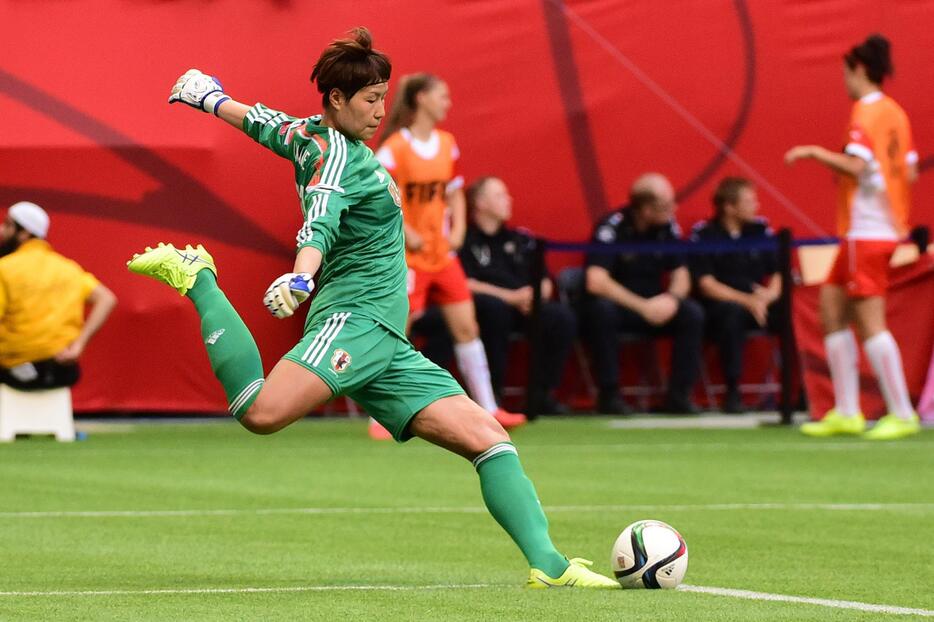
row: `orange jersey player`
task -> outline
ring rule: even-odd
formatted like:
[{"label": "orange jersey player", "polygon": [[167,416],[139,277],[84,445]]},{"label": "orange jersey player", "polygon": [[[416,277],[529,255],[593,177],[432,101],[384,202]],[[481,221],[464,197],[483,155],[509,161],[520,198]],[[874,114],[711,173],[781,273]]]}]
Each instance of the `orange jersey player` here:
[{"label": "orange jersey player", "polygon": [[[496,417],[506,429],[525,423],[525,416],[506,412],[498,407],[492,386],[486,353],[479,335],[472,295],[456,252],[462,243],[466,229],[466,208],[462,178],[457,172],[459,151],[453,135],[436,127],[446,116],[452,102],[446,82],[431,74],[422,73],[403,77],[376,156],[394,178],[401,192],[406,245],[410,323],[422,316],[430,304],[439,306],[453,340],[457,364],[473,398]],[[382,432],[371,424],[371,436],[378,437]]]},{"label": "orange jersey player", "polygon": [[850,295],[860,297],[884,296],[888,285],[888,264],[898,240],[907,234],[910,203],[910,186],[914,178],[918,157],[913,148],[908,118],[903,109],[892,99],[878,89],[860,97],[853,105],[844,154],[858,158],[866,164],[858,177],[843,174],[838,177],[838,234],[845,239],[828,281],[845,288]]},{"label": "orange jersey player", "polygon": [[[425,141],[417,139],[408,128],[403,128],[386,139],[378,153],[378,157],[397,182],[402,195],[404,220],[408,238],[415,238],[420,241],[407,247],[406,259],[410,268],[427,273],[439,272],[451,264],[454,257],[452,250],[452,218],[460,219],[461,215],[449,214],[449,199],[456,203],[463,184],[463,178],[456,173],[459,151],[453,136],[442,130],[435,129]],[[463,233],[459,232],[454,241],[462,240]],[[423,310],[424,300],[420,309],[412,309],[413,313]]]},{"label": "orange jersey player", "polygon": [[846,175],[839,176],[838,232],[841,237],[859,240],[882,240],[895,241],[907,235],[910,205],[911,183],[915,180],[918,155],[913,146],[908,116],[896,101],[878,89],[859,98],[853,105],[845,146],[844,153],[861,159],[867,164],[859,178]]},{"label": "orange jersey player", "polygon": [[866,354],[877,377],[889,413],[865,436],[871,439],[888,440],[917,433],[921,428],[908,394],[898,346],[885,324],[885,301],[890,260],[899,239],[907,233],[911,183],[917,178],[917,155],[913,147],[909,122],[905,111],[881,90],[882,81],[893,72],[888,39],[874,34],[844,55],[844,79],[847,92],[854,102],[843,153],[833,152],[816,145],[795,146],[784,156],[789,165],[800,159],[813,159],[837,173],[839,181],[838,226],[842,245],[829,277],[821,291],[820,304],[828,363],[834,388],[835,406],[821,421],[804,424],[802,432],[814,436],[864,432],[865,422],[859,406],[858,350],[849,322],[853,318]]}]

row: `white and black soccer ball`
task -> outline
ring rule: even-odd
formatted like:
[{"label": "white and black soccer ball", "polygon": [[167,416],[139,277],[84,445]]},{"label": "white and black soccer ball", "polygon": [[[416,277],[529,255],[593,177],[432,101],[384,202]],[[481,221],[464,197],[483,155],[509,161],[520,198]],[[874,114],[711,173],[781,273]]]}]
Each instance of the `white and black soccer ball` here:
[{"label": "white and black soccer ball", "polygon": [[617,579],[623,588],[671,589],[676,587],[683,581],[688,565],[688,549],[685,541],[677,531],[666,523],[656,520],[639,520],[626,527],[614,544],[611,555],[611,566]]}]

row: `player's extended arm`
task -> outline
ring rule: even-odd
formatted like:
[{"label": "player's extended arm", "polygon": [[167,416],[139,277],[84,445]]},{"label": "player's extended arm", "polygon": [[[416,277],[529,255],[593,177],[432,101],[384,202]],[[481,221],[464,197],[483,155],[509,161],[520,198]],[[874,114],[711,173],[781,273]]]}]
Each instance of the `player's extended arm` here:
[{"label": "player's extended arm", "polygon": [[251,107],[232,99],[228,99],[219,105],[217,111],[217,116],[224,121],[242,131],[244,118]]},{"label": "player's extended arm", "polygon": [[835,172],[858,178],[866,168],[866,161],[858,157],[844,153],[834,152],[817,145],[803,145],[794,147],[787,152],[784,157],[786,164],[790,165],[801,159],[813,159]]},{"label": "player's extended arm", "polygon": [[170,104],[180,102],[202,111],[211,113],[237,128],[243,130],[243,121],[250,107],[230,98],[224,91],[220,82],[216,77],[207,75],[196,69],[191,69],[179,77],[171,92],[169,99]]}]

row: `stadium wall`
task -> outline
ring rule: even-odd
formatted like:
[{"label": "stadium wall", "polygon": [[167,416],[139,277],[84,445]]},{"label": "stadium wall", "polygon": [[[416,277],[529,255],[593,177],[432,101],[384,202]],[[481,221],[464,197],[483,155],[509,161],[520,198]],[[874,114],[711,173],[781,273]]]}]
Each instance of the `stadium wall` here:
[{"label": "stadium wall", "polygon": [[219,75],[232,96],[302,115],[318,112],[319,99],[307,80],[321,46],[354,25],[365,24],[394,61],[394,80],[407,72],[429,70],[449,81],[455,104],[446,126],[459,140],[466,177],[492,173],[504,177],[516,200],[514,222],[556,239],[585,239],[596,216],[624,201],[632,178],[646,169],[669,175],[681,193],[680,223],[684,229],[707,214],[712,185],[725,174],[744,174],[758,180],[765,216],[803,236],[833,232],[832,177],[813,163],[786,169],[781,154],[802,141],[841,146],[849,107],[842,85],[841,54],[871,31],[881,31],[892,39],[897,75],[887,89],[908,110],[925,172],[916,187],[914,223],[933,223],[934,101],[928,95],[934,68],[926,59],[934,1],[826,0],[815,2],[712,0],[705,2],[540,1],[303,3],[286,0],[247,3],[172,1],[84,1],[0,3],[0,206],[31,199],[52,212],[51,243],[98,276],[119,295],[121,306],[85,354],[85,377],[74,393],[77,409],[223,411],[225,402],[197,338],[198,321],[189,304],[165,287],[128,274],[123,265],[133,252],[158,241],[206,243],[219,262],[220,282],[256,336],[268,368],[298,339],[301,321],[280,322],[269,317],[260,300],[270,280],[289,268],[299,213],[289,166],[209,116],[165,104],[168,90],[178,75],[192,66]]}]

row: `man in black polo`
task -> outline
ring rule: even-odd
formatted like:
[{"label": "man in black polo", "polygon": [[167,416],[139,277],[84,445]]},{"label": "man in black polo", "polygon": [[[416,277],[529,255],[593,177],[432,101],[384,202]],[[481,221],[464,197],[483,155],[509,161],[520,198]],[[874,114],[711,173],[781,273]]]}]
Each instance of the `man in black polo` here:
[{"label": "man in black polo", "polygon": [[[467,200],[471,218],[459,256],[473,294],[477,320],[487,356],[494,391],[501,395],[506,373],[510,332],[525,328],[532,308],[532,253],[534,240],[525,232],[505,226],[512,213],[512,199],[504,182],[496,177],[481,177],[467,189]],[[560,383],[563,370],[576,333],[576,319],[572,311],[563,304],[548,300],[554,287],[547,277],[542,284],[543,301],[540,311],[544,339],[539,366],[540,387],[529,387],[529,391],[539,391],[538,400],[543,413],[560,414],[568,410],[554,398],[554,392]]]},{"label": "man in black polo", "polygon": [[[667,334],[673,337],[672,364],[666,399],[661,411],[674,414],[695,414],[697,410],[690,397],[697,377],[705,313],[697,302],[688,298],[691,284],[689,272],[681,255],[658,252],[627,252],[620,254],[590,253],[587,258],[586,279],[587,303],[587,325],[599,391],[598,410],[605,413],[621,413],[626,409],[619,395],[618,335],[621,331],[651,336]],[[665,177],[657,173],[648,173],[637,179],[631,189],[629,205],[603,218],[595,227],[592,242],[598,244],[673,242],[678,240],[678,229],[673,217],[676,206],[673,187]]]},{"label": "man in black polo", "polygon": [[[775,251],[760,249],[692,256],[690,266],[698,295],[705,308],[711,333],[718,343],[724,378],[727,390],[722,406],[724,412],[739,413],[744,410],[739,387],[746,333],[749,329],[764,328],[776,333],[781,327],[781,318],[777,303],[782,287]],[[759,206],[755,189],[750,181],[737,177],[727,177],[720,182],[713,196],[714,214],[710,220],[699,222],[692,230],[692,240],[708,242],[723,242],[767,239],[773,235],[765,221],[757,216]]]}]

